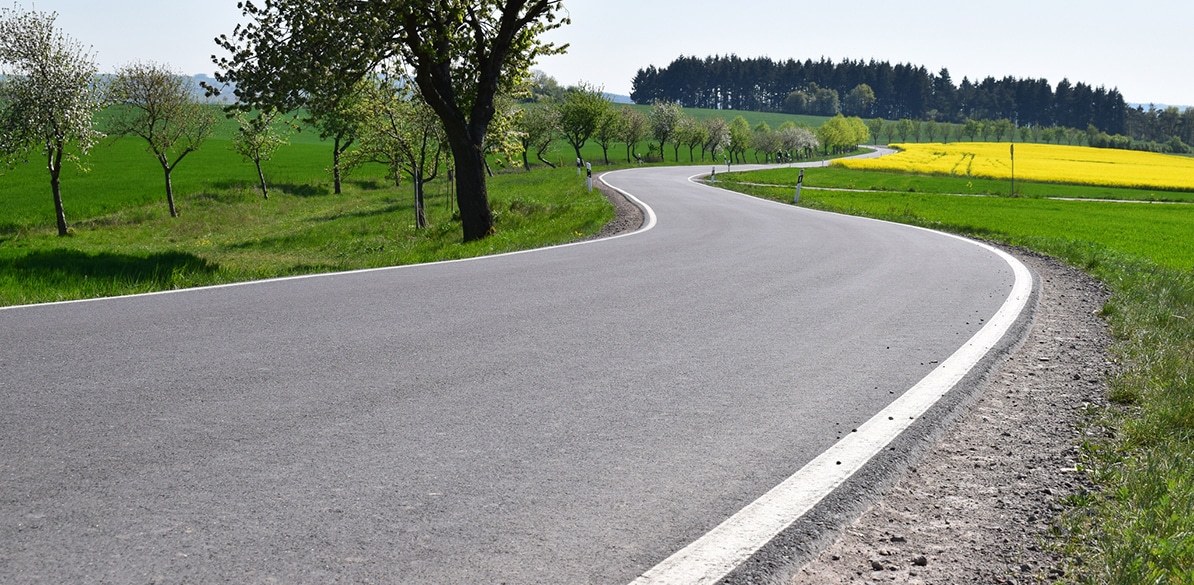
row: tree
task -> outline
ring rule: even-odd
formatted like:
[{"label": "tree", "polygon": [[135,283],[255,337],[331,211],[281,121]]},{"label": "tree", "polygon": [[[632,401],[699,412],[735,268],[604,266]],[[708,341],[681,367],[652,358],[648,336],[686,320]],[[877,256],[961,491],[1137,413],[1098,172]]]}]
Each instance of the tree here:
[{"label": "tree", "polygon": [[666,160],[664,148],[668,141],[672,139],[683,114],[680,104],[676,102],[664,101],[656,101],[648,115],[653,137],[659,141],[661,160]]},{"label": "tree", "polygon": [[156,158],[164,173],[166,196],[171,217],[177,217],[172,181],[172,172],[187,155],[198,150],[215,128],[216,118],[211,106],[195,99],[196,89],[192,78],[174,72],[167,66],[150,62],[136,62],[117,69],[111,88],[111,98],[118,106],[111,117],[109,133],[122,136],[135,135],[146,141],[148,151]]},{"label": "tree", "polygon": [[734,118],[729,124],[730,140],[729,147],[730,157],[733,162],[737,162],[743,159],[748,148],[752,137],[751,129],[748,122],[740,115]]},{"label": "tree", "polygon": [[729,125],[723,118],[717,117],[711,117],[704,120],[705,132],[707,139],[705,143],[702,147],[702,160],[704,160],[704,155],[707,151],[715,161],[719,152],[729,147],[730,143],[730,129]]},{"label": "tree", "polygon": [[996,142],[1001,142],[1004,136],[1007,135],[1014,139],[1014,126],[1010,120],[1006,119],[998,119],[989,123]]},{"label": "tree", "polygon": [[577,159],[583,161],[581,150],[597,130],[602,120],[612,110],[612,105],[604,96],[603,90],[594,86],[582,83],[576,87],[571,88],[561,106],[560,131],[563,137],[574,149]]},{"label": "tree", "polygon": [[978,123],[978,128],[980,137],[982,141],[987,141],[994,127],[992,120],[980,120]]},{"label": "tree", "polygon": [[487,176],[492,177],[493,173],[489,164],[491,160],[500,167],[504,166],[507,160],[512,161],[521,157],[523,151],[515,125],[519,109],[514,99],[510,95],[500,94],[495,98],[495,114],[491,122],[482,146],[482,150]]},{"label": "tree", "polygon": [[424,186],[437,176],[443,151],[443,133],[439,120],[427,105],[415,95],[411,84],[382,75],[370,83],[361,103],[363,120],[358,149],[352,153],[350,164],[355,166],[367,161],[376,162],[386,166],[390,176],[398,187],[403,171],[410,175],[414,193],[415,224],[420,230],[426,226]]},{"label": "tree", "polygon": [[935,142],[938,132],[939,134],[940,128],[939,123],[934,120],[929,120],[924,123],[923,127],[925,136],[928,142]]},{"label": "tree", "polygon": [[263,197],[268,200],[268,190],[262,167],[262,162],[270,160],[278,148],[288,142],[274,124],[280,113],[275,109],[258,110],[253,117],[238,111],[233,115],[238,123],[238,131],[233,139],[232,146],[233,150],[255,164]]},{"label": "tree", "polygon": [[876,97],[874,91],[868,84],[863,83],[854,87],[847,95],[841,104],[843,113],[853,116],[868,116],[872,107],[876,101]]},{"label": "tree", "polygon": [[896,123],[896,130],[900,137],[900,142],[908,142],[908,136],[913,132],[913,124],[911,120],[907,118],[901,118]]},{"label": "tree", "polygon": [[608,152],[609,147],[616,141],[620,139],[623,133],[622,125],[624,120],[617,108],[613,108],[611,104],[602,115],[598,122],[597,128],[594,133],[593,138],[601,147],[603,152],[603,158],[606,165],[610,164]]},{"label": "tree", "polygon": [[523,148],[523,159],[525,171],[530,171],[528,153],[533,150],[540,161],[550,167],[555,168],[555,164],[544,158],[544,154],[557,135],[559,122],[559,111],[555,104],[548,101],[524,107],[516,122],[516,128],[519,132],[519,139]]},{"label": "tree", "polygon": [[762,153],[764,163],[770,162],[770,158],[780,150],[782,146],[782,139],[764,122],[759,122],[753,130],[751,144],[755,151],[755,157],[757,163],[759,154]]},{"label": "tree", "polygon": [[874,118],[867,123],[869,132],[877,141],[879,140],[882,132],[884,130],[885,122],[882,118]]},{"label": "tree", "polygon": [[520,101],[526,102],[541,103],[550,101],[555,102],[563,101],[566,96],[566,89],[559,85],[558,81],[553,77],[540,70],[531,70],[528,82],[529,95]]},{"label": "tree", "polygon": [[330,170],[333,176],[334,194],[342,194],[342,174],[345,169],[344,156],[355,142],[360,128],[359,105],[365,82],[362,80],[345,95],[330,94],[322,91],[315,91],[308,101],[308,116],[304,121],[316,129],[321,140],[331,139],[333,143],[333,164]]},{"label": "tree", "polygon": [[562,0],[437,0],[431,3],[384,0],[373,2],[346,2],[342,0],[270,0],[262,6],[247,1],[240,4],[248,24],[238,25],[230,38],[222,35],[217,41],[231,56],[214,59],[221,70],[216,80],[233,84],[239,101],[248,105],[270,105],[285,112],[305,104],[308,93],[321,83],[333,94],[346,95],[353,85],[389,58],[398,58],[412,75],[420,94],[441,121],[454,162],[464,242],[481,239],[494,232],[493,214],[488,201],[484,151],[486,135],[496,112],[495,98],[502,90],[508,93],[529,75],[529,68],[540,56],[562,52],[562,48],[539,40],[542,34],[569,22],[560,16]]},{"label": "tree", "polygon": [[[704,146],[709,138],[709,128],[696,119],[690,116],[684,116],[678,125],[676,133],[675,143],[684,145],[689,148],[690,162],[695,162],[694,150],[699,146]],[[705,153],[702,148],[702,160]]]},{"label": "tree", "polygon": [[93,127],[93,117],[101,106],[100,92],[94,83],[98,67],[91,56],[83,52],[82,47],[55,27],[56,14],[14,9],[0,8],[0,155],[8,166],[26,160],[31,151],[38,150],[45,159],[50,181],[59,236],[67,236],[68,230],[62,198],[60,180],[63,161],[81,162],[68,149],[72,144],[84,155],[103,135]]},{"label": "tree", "polygon": [[839,114],[825,122],[817,131],[817,138],[828,154],[845,152],[869,140],[869,131],[865,123],[858,117],[847,118]]},{"label": "tree", "polygon": [[806,127],[795,125],[792,121],[787,121],[778,128],[777,133],[781,143],[782,150],[793,158],[807,158],[815,149],[819,147],[819,143],[813,131]]},{"label": "tree", "polygon": [[970,141],[974,141],[975,137],[982,132],[982,123],[972,119],[967,119],[962,126],[961,135],[968,137]]},{"label": "tree", "polygon": [[636,149],[638,143],[648,137],[650,131],[647,118],[635,109],[631,108],[624,108],[619,112],[623,119],[621,126],[623,132],[621,138],[626,145],[627,151],[627,163],[631,162],[631,157],[632,151]]}]

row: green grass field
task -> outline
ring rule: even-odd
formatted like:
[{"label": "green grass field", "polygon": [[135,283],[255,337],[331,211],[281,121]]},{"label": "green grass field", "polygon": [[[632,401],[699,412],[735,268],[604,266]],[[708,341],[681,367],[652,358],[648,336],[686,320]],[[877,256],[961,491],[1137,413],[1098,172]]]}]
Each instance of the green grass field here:
[{"label": "green grass field", "polygon": [[[816,168],[806,170],[801,202],[811,207],[911,223],[1004,241],[1011,244],[1033,247],[1036,242],[1052,239],[1107,248],[1111,251],[1145,260],[1176,270],[1194,270],[1194,204],[1152,204],[1132,202],[1147,198],[1146,192],[1124,194],[1122,189],[1093,188],[1101,199],[1118,198],[1120,202],[978,196],[968,197],[948,194],[963,191],[968,181],[957,179],[880,173]],[[747,173],[718,174],[718,184],[774,200],[791,202],[798,169],[780,169]],[[1026,190],[1056,193],[1059,185],[1025,185]],[[831,184],[834,189],[871,189],[882,184],[882,192],[817,189]],[[1082,187],[1063,190],[1067,197],[1081,198]],[[783,187],[760,186],[754,183],[778,184]],[[1173,194],[1194,198],[1194,194]]]},{"label": "green grass field", "polygon": [[[963,195],[980,195],[1003,196],[1012,193],[1010,181],[960,177],[917,175],[919,174],[852,170],[833,167],[806,170],[804,186],[809,188],[842,189],[912,193],[920,192]],[[1194,202],[1194,192],[1144,190],[1112,187],[1017,181],[1015,189],[1018,198],[1053,198],[1102,199],[1126,201]],[[788,168],[753,172],[749,180],[754,183],[780,185],[794,188],[798,173]]]},{"label": "green grass field", "polygon": [[454,219],[446,181],[438,180],[427,186],[429,229],[414,229],[413,194],[408,180],[396,188],[380,166],[363,167],[348,177],[343,195],[333,195],[330,175],[331,147],[309,131],[290,135],[290,143],[264,166],[272,195],[263,200],[257,187],[254,167],[229,149],[232,124],[225,122],[220,133],[179,165],[172,180],[181,217],[169,218],[161,169],[136,138],[108,139],[85,158],[89,171],[66,166],[61,182],[71,236],[56,237],[48,173],[34,163],[19,165],[0,177],[0,197],[6,204],[0,216],[0,306],[125,294],[299,274],[406,264],[474,256],[561,243],[595,233],[614,216],[612,208],[599,193],[586,193],[574,169],[504,172],[491,179],[489,188],[498,234],[479,242],[461,244],[460,223]]},{"label": "green grass field", "polygon": [[[263,167],[272,193],[267,201],[258,193],[254,166],[229,148],[237,124],[221,115],[218,129],[199,151],[189,155],[174,171],[172,181],[180,218],[168,217],[162,169],[138,137],[108,138],[82,158],[86,170],[68,164],[62,172],[62,190],[70,237],[56,237],[48,173],[36,160],[0,172],[0,306],[126,294],[300,274],[406,264],[465,257],[551,245],[592,235],[612,217],[612,209],[600,194],[584,192],[571,162],[554,171],[533,159],[532,173],[523,172],[520,161],[491,159],[496,175],[488,184],[498,235],[463,245],[443,175],[427,186],[429,229],[414,229],[413,194],[408,178],[397,188],[379,164],[360,168],[346,178],[344,195],[332,195],[330,146],[309,129],[288,132],[288,143]],[[581,153],[599,169],[626,166],[624,144],[610,148],[610,166],[604,166],[600,147],[591,140]],[[788,119],[817,124],[822,119],[772,114],[742,113],[753,123],[765,119],[776,126]],[[565,142],[556,141],[547,159],[572,162],[576,156]],[[739,113],[689,109],[686,114],[698,117]],[[102,129],[107,112],[96,117]],[[688,152],[681,152],[681,163],[688,162]],[[645,153],[648,140],[636,149]]]},{"label": "green grass field", "polygon": [[[806,186],[876,189],[886,192],[854,192],[804,188],[800,205],[929,227],[1030,248],[1056,257],[1085,270],[1108,285],[1113,295],[1103,312],[1115,337],[1110,382],[1112,406],[1090,424],[1112,431],[1103,438],[1083,443],[1083,468],[1098,490],[1073,496],[1051,544],[1069,560],[1066,582],[1129,585],[1144,583],[1194,583],[1194,423],[1194,204],[1153,204],[1133,202],[1061,201],[1038,198],[1065,192],[1064,196],[1132,201],[1153,199],[1154,193],[1080,187],[1024,184],[1022,193],[1035,193],[1039,197],[962,196],[956,179],[813,168],[805,173]],[[797,171],[788,169],[719,176],[719,186],[791,203]],[[1187,202],[1190,194],[1168,194]],[[784,187],[760,187],[753,183],[780,184]]]}]

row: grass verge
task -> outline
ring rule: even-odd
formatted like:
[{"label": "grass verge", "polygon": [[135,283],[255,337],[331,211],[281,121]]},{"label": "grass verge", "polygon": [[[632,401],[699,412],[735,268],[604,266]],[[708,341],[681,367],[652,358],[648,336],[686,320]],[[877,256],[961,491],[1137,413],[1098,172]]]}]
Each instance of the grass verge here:
[{"label": "grass verge", "polygon": [[342,196],[323,188],[281,186],[266,201],[248,182],[214,186],[188,195],[184,214],[172,219],[160,202],[129,205],[73,223],[71,237],[59,238],[51,226],[23,225],[0,235],[0,306],[130,294],[302,274],[391,266],[486,255],[563,243],[594,234],[614,216],[612,206],[597,192],[587,193],[572,169],[500,174],[490,181],[490,197],[498,234],[480,241],[460,244],[460,223],[454,217],[443,185],[432,185],[427,198],[428,229],[416,230],[409,187],[399,189],[379,181],[359,181],[349,185]]},{"label": "grass verge", "polygon": [[[1102,310],[1116,340],[1111,350],[1115,366],[1109,377],[1113,407],[1091,423],[1109,431],[1083,444],[1083,468],[1098,489],[1072,496],[1070,509],[1058,527],[1059,541],[1072,567],[1066,579],[1079,583],[1137,584],[1142,583],[1194,583],[1194,419],[1194,251],[1190,247],[1194,208],[1182,205],[1157,206],[1133,204],[960,197],[925,192],[939,189],[954,193],[952,186],[932,180],[916,181],[899,174],[897,181],[909,181],[917,192],[861,193],[805,189],[800,204],[814,208],[918,225],[1035,249],[1081,268],[1108,285],[1113,298]],[[726,181],[719,185],[754,195],[790,203],[793,189],[746,184],[776,182],[776,178],[743,173],[736,184]],[[861,174],[856,180],[869,181],[869,174]]]}]

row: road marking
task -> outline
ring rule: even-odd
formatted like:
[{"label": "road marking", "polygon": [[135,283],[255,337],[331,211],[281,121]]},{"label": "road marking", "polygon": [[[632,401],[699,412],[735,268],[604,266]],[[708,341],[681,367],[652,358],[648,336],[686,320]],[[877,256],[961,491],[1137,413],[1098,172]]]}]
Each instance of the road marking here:
[{"label": "road marking", "polygon": [[630,585],[699,585],[716,583],[808,512],[861,468],[953,388],[999,342],[1015,323],[1030,299],[1033,287],[1031,274],[1027,267],[1009,254],[985,244],[950,234],[934,232],[982,247],[1001,257],[1012,269],[1015,279],[1011,292],[1001,307],[978,332],[941,364],[888,406],[781,483],[700,538],[641,575]]}]

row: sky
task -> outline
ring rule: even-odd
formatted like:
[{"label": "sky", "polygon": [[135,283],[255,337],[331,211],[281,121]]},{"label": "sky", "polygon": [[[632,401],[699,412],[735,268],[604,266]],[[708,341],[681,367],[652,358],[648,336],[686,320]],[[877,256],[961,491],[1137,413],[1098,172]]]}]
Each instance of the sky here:
[{"label": "sky", "polygon": [[[1084,0],[976,0],[846,1],[755,0],[736,2],[729,0],[564,0],[573,23],[547,35],[550,41],[570,44],[567,54],[542,58],[537,67],[567,86],[585,81],[616,94],[629,95],[634,74],[649,65],[663,67],[679,56],[733,55],[776,59],[875,60],[926,66],[933,73],[947,67],[955,83],[988,77],[1045,78],[1055,86],[1061,79],[1118,89],[1128,103],[1194,105],[1194,53],[1189,42],[1194,5],[1190,0]],[[22,7],[58,13],[58,27],[93,50],[103,72],[134,61],[154,60],[187,74],[214,74],[211,54],[221,52],[212,39],[231,32],[242,17],[233,0],[16,0]]]}]

